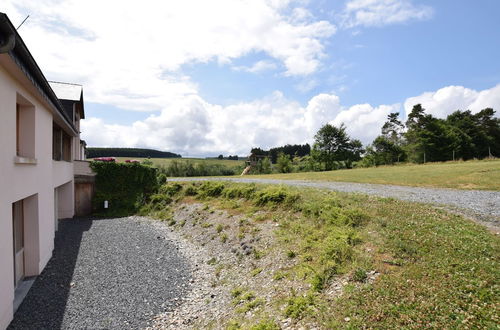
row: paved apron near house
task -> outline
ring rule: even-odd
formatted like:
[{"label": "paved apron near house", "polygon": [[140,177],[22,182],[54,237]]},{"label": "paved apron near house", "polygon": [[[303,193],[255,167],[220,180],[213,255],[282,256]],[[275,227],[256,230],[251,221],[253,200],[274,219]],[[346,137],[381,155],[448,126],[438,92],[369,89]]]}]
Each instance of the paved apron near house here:
[{"label": "paved apron near house", "polygon": [[473,217],[477,221],[498,233],[500,226],[500,192],[494,191],[464,190],[437,188],[426,188],[403,186],[376,184],[340,182],[313,181],[293,180],[263,179],[240,178],[169,178],[168,181],[229,181],[247,183],[280,184],[295,186],[300,186],[346,192],[353,192],[392,198],[409,201],[425,203],[429,203],[451,207],[452,209]]},{"label": "paved apron near house", "polygon": [[124,218],[91,220],[85,219],[60,221],[59,229],[56,236],[54,254],[46,268],[36,280],[26,298],[15,315],[8,329],[135,329],[147,326],[154,315],[171,310],[189,290],[190,270],[187,260],[180,256],[178,249],[174,243],[164,238],[148,220],[132,217]]}]

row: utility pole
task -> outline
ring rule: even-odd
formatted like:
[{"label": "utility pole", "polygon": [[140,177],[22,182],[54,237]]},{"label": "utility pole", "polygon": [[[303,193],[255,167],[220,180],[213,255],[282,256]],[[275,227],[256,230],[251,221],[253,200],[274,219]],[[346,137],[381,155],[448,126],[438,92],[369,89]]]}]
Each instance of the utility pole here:
[{"label": "utility pole", "polygon": [[426,156],[425,151],[423,155],[424,165],[426,162]]},{"label": "utility pole", "polygon": [[455,152],[453,149],[453,161],[455,161]]},{"label": "utility pole", "polygon": [[488,148],[489,156],[489,158],[492,158],[491,150],[489,146]]}]

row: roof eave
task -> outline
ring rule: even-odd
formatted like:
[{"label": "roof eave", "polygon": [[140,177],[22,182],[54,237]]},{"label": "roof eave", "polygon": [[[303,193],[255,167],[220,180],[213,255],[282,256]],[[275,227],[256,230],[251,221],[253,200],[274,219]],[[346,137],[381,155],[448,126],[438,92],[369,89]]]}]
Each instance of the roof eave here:
[{"label": "roof eave", "polygon": [[57,114],[62,118],[75,135],[79,135],[73,124],[72,120],[64,113],[63,108],[59,100],[50,86],[47,80],[25,44],[6,14],[0,12],[0,34],[9,31],[15,35],[15,45],[13,49],[8,52],[9,55],[16,64],[40,93],[44,97],[45,101],[55,109]]}]

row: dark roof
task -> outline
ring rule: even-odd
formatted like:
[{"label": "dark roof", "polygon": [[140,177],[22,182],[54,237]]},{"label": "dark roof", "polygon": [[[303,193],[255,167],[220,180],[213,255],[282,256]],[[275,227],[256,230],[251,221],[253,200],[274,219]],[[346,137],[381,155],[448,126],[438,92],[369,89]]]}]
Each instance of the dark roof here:
[{"label": "dark roof", "polygon": [[69,117],[60,101],[53,91],[44,75],[25,44],[6,14],[0,12],[0,45],[5,44],[9,38],[13,34],[15,38],[15,47],[7,52],[12,59],[44,97],[48,103],[54,106],[62,116],[69,126],[76,132],[72,118]]}]

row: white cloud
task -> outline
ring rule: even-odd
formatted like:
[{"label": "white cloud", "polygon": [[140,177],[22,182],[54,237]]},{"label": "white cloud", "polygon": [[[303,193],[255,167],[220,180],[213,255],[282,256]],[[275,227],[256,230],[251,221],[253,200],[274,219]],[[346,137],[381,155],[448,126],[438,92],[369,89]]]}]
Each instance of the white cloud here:
[{"label": "white cloud", "polygon": [[[247,154],[251,147],[269,148],[290,143],[312,143],[314,135],[323,124],[330,123],[338,126],[344,123],[352,138],[360,139],[365,145],[372,142],[378,134],[389,113],[403,111],[401,104],[383,105],[358,104],[350,106],[343,106],[339,97],[333,94],[319,94],[311,98],[305,107],[298,103],[285,97],[282,93],[277,91],[266,98],[224,106],[209,103],[195,95],[185,98],[174,106],[163,109],[159,115],[152,115],[129,126],[105,124],[101,119],[91,118],[82,122],[83,138],[92,146],[113,146],[148,147],[172,151],[186,155]],[[405,99],[404,109],[408,112],[415,103],[422,103],[429,113],[441,118],[458,109],[470,109],[475,112],[487,107],[500,108],[500,84],[490,89],[477,91],[458,86],[451,86]],[[401,113],[402,120],[405,115]]]},{"label": "white cloud", "polygon": [[318,131],[320,127],[334,119],[341,110],[340,99],[338,96],[331,94],[320,94],[315,96],[309,101],[305,111],[304,118],[304,123],[310,133],[313,134]]},{"label": "white cloud", "polygon": [[109,125],[96,118],[87,119],[82,122],[82,135],[89,145],[109,146],[147,147],[173,151],[186,155],[238,154],[243,155],[247,153],[253,145],[267,148],[288,143],[301,143],[307,140],[311,134],[306,128],[303,121],[305,110],[299,103],[286,99],[281,92],[276,92],[266,98],[246,103],[239,103],[225,107],[207,103],[197,96],[188,97],[174,107],[163,109],[159,115],[152,115],[142,121],[138,121],[129,126]]},{"label": "white cloud", "polygon": [[306,93],[309,92],[318,86],[319,84],[318,80],[314,79],[306,79],[308,80],[304,80],[294,86],[296,90],[297,90],[302,93]]},{"label": "white cloud", "polygon": [[408,98],[404,103],[404,107],[407,114],[409,113],[415,104],[421,104],[426,109],[426,113],[431,114],[440,118],[444,118],[448,115],[457,110],[470,110],[475,113],[485,108],[490,107],[497,111],[496,115],[500,116],[500,84],[495,87],[481,91],[478,91],[460,86],[448,86],[433,92],[426,92],[418,96]]},{"label": "white cloud", "polygon": [[251,73],[258,73],[270,70],[273,70],[277,68],[277,65],[273,62],[266,60],[262,60],[255,62],[251,67],[241,66],[237,66],[232,68],[236,71],[243,71]]},{"label": "white cloud", "polygon": [[[146,111],[162,109],[198,92],[198,86],[181,72],[182,66],[191,63],[206,63],[212,61],[225,65],[233,60],[252,53],[262,53],[283,65],[285,75],[307,75],[317,71],[325,54],[323,41],[335,33],[335,27],[331,23],[310,17],[298,1],[258,0],[225,0],[205,1],[195,0],[138,2],[134,0],[63,0],[3,0],[2,7],[17,26],[27,13],[32,15],[19,31],[47,77],[56,80],[83,83],[87,101],[108,104],[127,109]],[[270,61],[261,61],[249,68],[250,73],[275,68],[276,64]]]},{"label": "white cloud", "polygon": [[346,125],[347,131],[351,137],[361,140],[365,144],[371,143],[376,136],[380,135],[381,129],[386,120],[389,113],[399,111],[401,107],[399,104],[389,105],[381,105],[377,107],[374,107],[369,104],[358,104],[342,111],[336,116],[332,123],[337,126],[341,125],[342,123]]},{"label": "white cloud", "polygon": [[433,8],[423,5],[414,5],[411,0],[351,0],[346,3],[343,15],[343,26],[347,28],[352,28],[357,26],[372,27],[378,27],[386,25],[402,23],[413,20],[423,20],[431,18],[433,14]]}]

